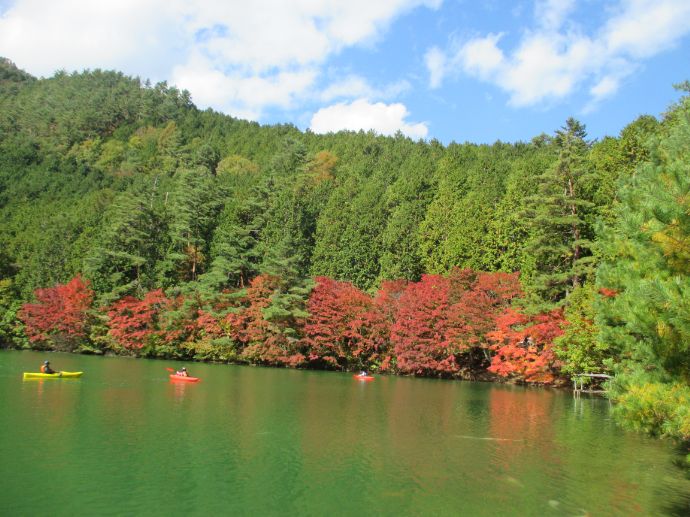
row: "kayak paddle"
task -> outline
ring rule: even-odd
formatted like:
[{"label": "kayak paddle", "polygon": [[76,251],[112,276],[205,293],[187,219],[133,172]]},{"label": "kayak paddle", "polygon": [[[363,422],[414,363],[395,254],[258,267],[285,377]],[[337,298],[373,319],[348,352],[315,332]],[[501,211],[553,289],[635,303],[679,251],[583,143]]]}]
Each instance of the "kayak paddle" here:
[{"label": "kayak paddle", "polygon": [[177,373],[175,372],[177,371],[172,368],[170,368],[166,367],[165,369],[170,372],[173,373]]}]

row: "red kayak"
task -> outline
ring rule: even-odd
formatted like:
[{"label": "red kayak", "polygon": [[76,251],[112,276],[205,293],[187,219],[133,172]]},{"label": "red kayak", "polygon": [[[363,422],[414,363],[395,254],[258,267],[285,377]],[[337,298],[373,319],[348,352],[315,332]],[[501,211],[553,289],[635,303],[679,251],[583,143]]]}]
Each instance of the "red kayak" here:
[{"label": "red kayak", "polygon": [[369,376],[353,375],[353,378],[357,379],[361,381],[373,381],[374,379],[374,377],[373,376]]},{"label": "red kayak", "polygon": [[200,381],[200,378],[185,376],[181,376],[173,374],[169,375],[169,376],[172,381],[192,382],[196,382]]}]

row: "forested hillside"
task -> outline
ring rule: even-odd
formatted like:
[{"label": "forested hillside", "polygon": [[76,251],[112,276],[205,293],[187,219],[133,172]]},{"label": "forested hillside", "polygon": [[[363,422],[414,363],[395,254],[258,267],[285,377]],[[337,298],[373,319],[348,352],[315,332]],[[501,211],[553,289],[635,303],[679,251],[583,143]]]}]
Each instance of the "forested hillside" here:
[{"label": "forested hillside", "polygon": [[[318,135],[289,126],[262,126],[193,106],[188,94],[164,84],[151,85],[115,72],[97,70],[36,80],[4,59],[0,63],[0,344],[4,346],[340,369],[364,368],[395,373],[471,378],[495,375],[521,381],[551,383],[583,371],[616,373],[615,394],[625,421],[656,433],[690,437],[688,277],[690,100],[684,98],[660,121],[646,115],[632,122],[618,136],[592,142],[581,123],[571,118],[549,135],[538,135],[531,142],[451,145],[357,132]],[[669,400],[664,412],[650,409],[659,399]]]}]

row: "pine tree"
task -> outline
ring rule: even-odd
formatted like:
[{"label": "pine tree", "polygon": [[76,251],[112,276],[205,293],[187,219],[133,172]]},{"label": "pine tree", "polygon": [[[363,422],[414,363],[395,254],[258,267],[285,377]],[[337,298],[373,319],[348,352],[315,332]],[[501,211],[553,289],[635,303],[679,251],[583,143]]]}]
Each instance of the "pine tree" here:
[{"label": "pine tree", "polygon": [[591,201],[583,197],[582,183],[589,180],[590,175],[585,158],[590,145],[586,139],[585,127],[575,119],[569,118],[563,128],[555,133],[554,143],[559,152],[556,164],[541,175],[538,193],[526,199],[527,208],[522,215],[531,221],[530,235],[526,250],[532,257],[535,269],[531,282],[534,290],[547,303],[559,303],[575,288],[583,283],[591,269],[591,240],[594,230],[585,223],[585,214],[594,207]]},{"label": "pine tree", "polygon": [[146,182],[117,197],[106,213],[101,234],[97,242],[85,260],[85,275],[92,280],[96,291],[104,294],[105,301],[113,300],[127,294],[141,295],[154,285],[154,268],[160,257],[160,240],[165,227],[155,204],[157,190],[158,178],[154,177],[150,183]]},{"label": "pine tree", "polygon": [[228,287],[235,287],[244,288],[254,276],[258,274],[261,251],[259,247],[260,237],[264,222],[267,198],[267,191],[260,186],[251,191],[246,197],[241,193],[228,202],[219,218],[219,223],[214,232],[210,252],[212,258],[210,266],[200,279],[202,285],[218,291]]},{"label": "pine tree", "polygon": [[204,269],[208,252],[208,245],[217,216],[222,206],[223,190],[218,188],[213,176],[204,166],[191,170],[181,170],[177,172],[175,185],[165,206],[168,221],[168,247],[163,261],[159,266],[160,285],[169,285],[182,281],[195,281]]},{"label": "pine tree", "polygon": [[329,167],[314,160],[310,160],[303,142],[291,138],[287,138],[281,151],[274,157],[269,169],[270,179],[267,188],[269,195],[264,227],[261,236],[261,246],[264,259],[276,249],[289,243],[291,250],[290,254],[297,259],[296,267],[303,272],[308,271],[310,266],[317,218],[323,202],[322,198],[327,192],[322,181],[318,181],[315,176]]},{"label": "pine tree", "polygon": [[292,250],[296,249],[287,235],[285,239],[276,245],[265,258],[261,268],[261,273],[278,279],[275,290],[272,296],[270,305],[263,310],[264,318],[275,326],[277,330],[291,341],[298,339],[305,320],[309,315],[306,308],[310,292],[314,285],[313,280],[303,277],[298,266],[302,258]]},{"label": "pine tree", "polygon": [[667,434],[686,439],[690,439],[690,317],[690,177],[688,170],[690,159],[690,98],[686,97],[668,116],[660,132],[650,140],[650,161],[638,168],[621,192],[621,204],[617,210],[618,221],[602,238],[603,262],[598,272],[601,341],[618,352],[617,375],[613,393],[620,403],[616,409],[623,422],[632,427],[656,434]]}]

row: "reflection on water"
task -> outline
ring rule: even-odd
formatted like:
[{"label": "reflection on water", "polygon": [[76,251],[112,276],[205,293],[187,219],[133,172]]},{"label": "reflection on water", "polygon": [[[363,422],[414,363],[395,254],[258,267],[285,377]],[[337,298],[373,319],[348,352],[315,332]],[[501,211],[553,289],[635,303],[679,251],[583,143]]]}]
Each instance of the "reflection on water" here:
[{"label": "reflection on water", "polygon": [[46,379],[36,378],[23,378],[23,382],[27,384],[34,386],[28,389],[34,389],[38,399],[42,397],[44,389],[43,385]]},{"label": "reflection on water", "polygon": [[369,383],[356,382],[349,374],[195,364],[195,374],[204,378],[203,383],[170,382],[161,362],[63,355],[58,359],[70,370],[87,372],[81,379],[20,381],[21,373],[42,358],[36,353],[0,352],[0,414],[8,416],[0,428],[0,472],[4,486],[0,501],[5,514],[34,514],[47,507],[58,508],[57,514],[92,512],[129,514],[198,513],[284,514],[487,515],[687,515],[690,485],[671,464],[674,452],[669,444],[622,432],[611,422],[607,400],[583,397],[575,400],[568,392],[476,383],[384,377]]},{"label": "reflection on water", "polygon": [[169,383],[173,390],[175,400],[179,402],[183,399],[189,384],[185,382],[177,382],[171,379],[170,379]]},{"label": "reflection on water", "polygon": [[541,461],[550,462],[554,461],[551,420],[552,416],[554,394],[548,390],[541,391],[527,390],[520,393],[518,405],[516,394],[505,389],[496,389],[491,392],[489,403],[490,411],[490,421],[489,432],[491,437],[499,439],[492,461],[505,470],[510,470],[516,461],[520,460],[527,450],[533,448],[536,443],[541,445],[536,449],[541,457]]}]

